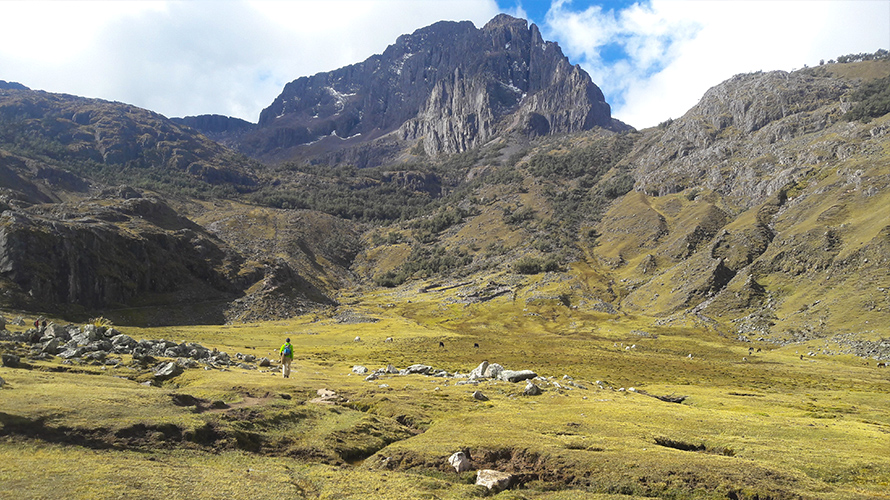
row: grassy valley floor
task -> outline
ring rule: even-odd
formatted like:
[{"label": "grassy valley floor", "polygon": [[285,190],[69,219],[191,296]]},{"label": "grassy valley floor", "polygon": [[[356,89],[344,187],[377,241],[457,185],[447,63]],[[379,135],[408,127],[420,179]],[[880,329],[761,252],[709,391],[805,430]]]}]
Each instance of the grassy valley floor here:
[{"label": "grassy valley floor", "polygon": [[[296,347],[293,378],[283,379],[275,368],[190,369],[170,380],[152,383],[152,370],[125,356],[117,367],[50,360],[28,361],[25,344],[0,342],[3,352],[17,352],[31,368],[0,368],[0,498],[117,498],[200,499],[233,498],[508,498],[515,499],[622,498],[835,499],[890,498],[890,371],[855,356],[821,354],[829,347],[818,341],[780,346],[764,342],[742,343],[725,332],[689,319],[665,320],[582,311],[555,300],[516,301],[506,295],[481,303],[462,303],[448,287],[430,287],[407,298],[395,292],[341,298],[342,307],[327,313],[262,324],[142,328],[119,325],[117,329],[137,339],[185,340],[229,352],[270,358],[286,336]],[[423,375],[382,374],[372,381],[353,367],[404,369],[416,363],[466,375],[483,361],[537,373],[542,395],[523,396],[524,383]],[[474,484],[476,469],[494,469],[514,474],[514,486],[496,495]],[[452,452],[467,451],[473,470],[458,473],[446,462]],[[319,402],[319,388],[337,394]]]}]

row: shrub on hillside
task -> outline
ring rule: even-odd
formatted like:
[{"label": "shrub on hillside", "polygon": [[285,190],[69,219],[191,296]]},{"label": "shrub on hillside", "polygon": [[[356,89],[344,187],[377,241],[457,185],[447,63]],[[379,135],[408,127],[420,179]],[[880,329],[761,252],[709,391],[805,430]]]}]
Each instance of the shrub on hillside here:
[{"label": "shrub on hillside", "polygon": [[538,274],[542,272],[557,272],[561,270],[561,268],[557,260],[553,258],[543,259],[527,256],[515,262],[513,266],[514,270],[517,274],[523,274],[527,275]]},{"label": "shrub on hillside", "polygon": [[852,96],[852,100],[858,101],[851,110],[844,115],[844,118],[849,121],[858,120],[869,121],[873,118],[880,117],[890,112],[890,76],[864,83]]}]

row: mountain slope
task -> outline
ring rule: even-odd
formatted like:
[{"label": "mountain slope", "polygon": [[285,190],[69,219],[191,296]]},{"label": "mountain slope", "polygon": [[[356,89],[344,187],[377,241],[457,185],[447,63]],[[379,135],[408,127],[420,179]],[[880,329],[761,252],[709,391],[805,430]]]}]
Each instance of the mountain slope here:
[{"label": "mountain slope", "polygon": [[[643,204],[615,206],[601,225],[603,249],[598,250],[627,284],[627,295],[621,305],[629,311],[666,315],[689,310],[720,318],[736,320],[742,333],[762,336],[827,335],[843,331],[870,331],[890,314],[890,298],[881,283],[888,283],[890,216],[890,160],[887,115],[867,123],[843,120],[854,89],[862,85],[859,80],[838,78],[830,67],[789,73],[777,72],[738,76],[710,90],[687,114],[662,129],[650,132],[651,137],[629,157]],[[622,229],[609,221],[643,215],[642,207],[659,213],[663,230],[641,235],[638,245],[628,247]],[[858,64],[890,74],[890,60]]]},{"label": "mountain slope", "polygon": [[49,164],[61,164],[79,174],[107,183],[126,183],[143,186],[187,189],[192,193],[208,192],[215,187],[238,190],[250,189],[257,181],[249,162],[190,128],[181,126],[153,112],[125,104],[25,89],[0,89],[0,148],[37,159]]},{"label": "mountain slope", "polygon": [[[219,322],[236,319],[248,320],[260,310],[265,316],[293,314],[321,304],[330,304],[332,287],[312,276],[308,282],[297,270],[314,272],[300,261],[328,258],[342,266],[337,255],[316,247],[311,258],[302,254],[311,247],[293,247],[285,260],[272,252],[257,252],[232,240],[233,246],[193,221],[205,210],[188,211],[199,202],[188,202],[190,196],[206,199],[256,189],[261,175],[258,165],[189,128],[177,124],[156,113],[119,103],[34,91],[19,86],[0,90],[0,211],[0,277],[3,306],[74,314],[149,306],[161,309],[201,309],[200,313],[161,313],[151,322]],[[257,309],[236,302],[263,303]],[[283,245],[295,236],[280,237]]]}]

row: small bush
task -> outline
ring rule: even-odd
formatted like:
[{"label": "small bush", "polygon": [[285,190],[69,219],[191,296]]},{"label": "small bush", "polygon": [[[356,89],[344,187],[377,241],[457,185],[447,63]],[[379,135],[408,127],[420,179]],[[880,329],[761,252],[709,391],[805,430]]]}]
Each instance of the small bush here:
[{"label": "small bush", "polygon": [[113,322],[107,318],[101,317],[92,318],[86,323],[94,326],[98,328],[109,328],[113,327]]},{"label": "small bush", "polygon": [[621,173],[605,182],[603,186],[603,195],[610,199],[614,199],[622,196],[632,190],[635,182],[632,176],[625,173]]}]

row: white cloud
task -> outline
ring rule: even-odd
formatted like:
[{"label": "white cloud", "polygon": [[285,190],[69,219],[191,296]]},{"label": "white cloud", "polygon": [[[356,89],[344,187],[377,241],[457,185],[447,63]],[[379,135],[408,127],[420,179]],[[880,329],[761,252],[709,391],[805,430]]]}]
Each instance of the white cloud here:
[{"label": "white cloud", "polygon": [[[654,0],[648,5],[636,5],[619,12],[603,12],[598,6],[575,10],[570,2],[555,1],[545,21],[545,33],[558,41],[572,61],[579,63],[589,72],[613,106],[613,115],[638,128],[654,125],[669,118],[678,118],[697,102],[707,89],[736,74],[760,70],[791,70],[849,53],[872,52],[890,46],[890,1],[741,1]],[[599,55],[602,50],[615,42],[623,47],[629,59],[610,62]]]},{"label": "white cloud", "polygon": [[480,26],[499,13],[495,0],[441,0],[420,2],[412,0],[235,0],[223,1],[196,0],[159,2],[3,1],[4,30],[0,30],[0,79],[17,81],[33,88],[126,102],[171,116],[218,113],[256,121],[262,108],[270,104],[288,81],[361,61],[383,50],[399,36],[441,20],[469,20]]}]

